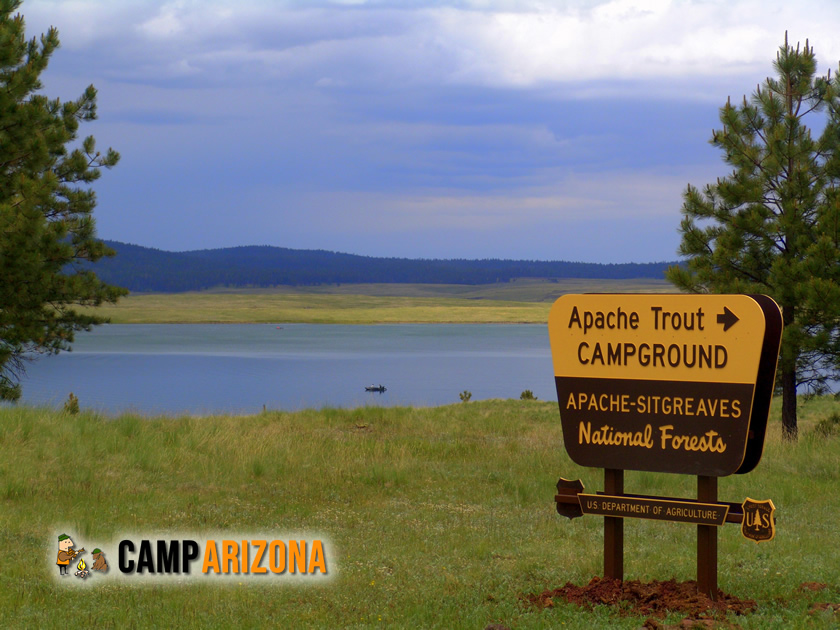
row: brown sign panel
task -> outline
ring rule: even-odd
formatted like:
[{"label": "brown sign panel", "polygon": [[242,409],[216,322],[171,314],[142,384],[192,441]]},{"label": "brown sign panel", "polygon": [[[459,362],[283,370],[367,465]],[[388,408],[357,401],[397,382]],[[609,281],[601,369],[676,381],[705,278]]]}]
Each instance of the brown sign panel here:
[{"label": "brown sign panel", "polygon": [[581,465],[596,467],[608,466],[631,470],[654,470],[665,472],[718,476],[734,472],[742,462],[747,431],[747,416],[753,393],[752,387],[744,384],[630,380],[587,379],[576,377],[557,379],[557,390],[566,448],[572,460]]},{"label": "brown sign panel", "polygon": [[645,498],[620,495],[619,496],[578,494],[582,513],[624,518],[628,517],[691,523],[720,526],[725,523],[729,508],[727,504],[708,503],[652,498]]},{"label": "brown sign panel", "polygon": [[742,535],[747,538],[756,542],[756,543],[770,541],[775,537],[775,521],[774,517],[775,507],[772,500],[761,501],[757,501],[747,498],[742,504],[744,516],[741,527]]},{"label": "brown sign panel", "polygon": [[715,476],[750,471],[760,459],[782,328],[781,313],[774,301],[764,296],[728,295],[591,294],[563,296],[555,302],[548,320],[564,443],[570,456],[577,464],[594,467]]}]

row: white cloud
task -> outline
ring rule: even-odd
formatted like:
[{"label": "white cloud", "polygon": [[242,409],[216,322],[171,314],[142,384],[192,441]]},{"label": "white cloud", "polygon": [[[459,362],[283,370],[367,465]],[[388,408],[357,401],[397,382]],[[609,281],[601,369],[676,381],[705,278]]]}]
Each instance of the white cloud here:
[{"label": "white cloud", "polygon": [[172,5],[166,5],[153,17],[145,21],[138,26],[138,30],[152,38],[169,38],[179,35],[184,32],[185,27],[182,21],[177,14],[176,7]]},{"label": "white cloud", "polygon": [[[110,45],[106,48],[125,74],[166,74],[166,68],[200,68],[208,80],[219,77],[219,68],[258,80],[278,77],[299,78],[309,86],[325,76],[352,86],[359,83],[467,84],[517,88],[597,81],[703,79],[759,72],[765,74],[786,29],[794,42],[809,37],[825,67],[835,67],[840,54],[835,25],[840,22],[840,3],[823,0],[796,3],[758,0],[611,0],[596,2],[534,2],[484,1],[401,5],[370,3],[351,6],[280,3],[251,0],[232,5],[226,1],[114,2],[99,0],[31,0],[22,8],[32,27],[43,31],[50,23],[58,26],[65,44],[73,48]],[[134,70],[146,62],[146,73]]]},{"label": "white cloud", "polygon": [[437,11],[439,34],[459,59],[452,81],[524,87],[542,83],[626,79],[676,78],[688,76],[709,77],[767,69],[786,29],[790,29],[792,39],[809,37],[823,59],[837,59],[840,53],[832,28],[840,18],[840,4],[816,3],[824,18],[814,21],[814,13],[800,5],[760,2],[749,0],[736,3],[614,0],[586,9],[547,10],[536,12],[479,13],[446,9]]}]

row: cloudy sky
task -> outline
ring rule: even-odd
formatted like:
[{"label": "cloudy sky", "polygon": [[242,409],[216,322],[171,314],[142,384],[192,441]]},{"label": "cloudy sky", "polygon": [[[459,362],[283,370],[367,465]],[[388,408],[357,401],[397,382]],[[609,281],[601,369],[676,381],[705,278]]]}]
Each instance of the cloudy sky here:
[{"label": "cloudy sky", "polygon": [[433,258],[513,258],[615,262],[674,260],[678,244],[681,197],[687,183],[701,185],[728,171],[708,140],[727,95],[739,99],[767,76],[786,29],[792,42],[811,40],[824,73],[840,61],[840,4],[835,0],[794,2],[771,0],[407,0],[283,1],[261,0],[25,0],[21,8],[30,37],[57,26],[62,43],[44,77],[46,95],[74,99],[91,82],[99,89],[99,119],[81,130],[122,153],[121,163],[96,183],[99,236],[173,251],[257,244],[331,250],[369,255]]}]

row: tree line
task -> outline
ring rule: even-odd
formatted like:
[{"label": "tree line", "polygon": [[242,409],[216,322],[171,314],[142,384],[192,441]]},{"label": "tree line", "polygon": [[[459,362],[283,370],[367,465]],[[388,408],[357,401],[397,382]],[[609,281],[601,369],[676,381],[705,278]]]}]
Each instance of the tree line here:
[{"label": "tree line", "polygon": [[558,261],[514,260],[418,259],[373,257],[319,250],[303,250],[266,246],[250,246],[180,252],[172,252],[113,241],[104,241],[107,246],[117,252],[117,256],[101,260],[90,266],[104,282],[138,292],[179,292],[201,290],[219,287],[269,287],[281,285],[300,286],[365,283],[482,284],[510,281],[517,278],[574,278],[605,279],[662,278],[670,262],[605,264]]}]

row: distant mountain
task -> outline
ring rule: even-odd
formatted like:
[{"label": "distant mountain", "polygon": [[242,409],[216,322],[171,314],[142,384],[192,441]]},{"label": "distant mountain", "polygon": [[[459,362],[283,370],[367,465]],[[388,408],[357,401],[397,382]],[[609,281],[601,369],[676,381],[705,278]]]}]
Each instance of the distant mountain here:
[{"label": "distant mountain", "polygon": [[172,252],[113,241],[104,241],[117,252],[117,256],[99,261],[93,267],[104,281],[137,292],[180,292],[222,287],[268,287],[280,285],[304,285],[364,283],[485,284],[508,281],[515,278],[558,278],[607,279],[662,278],[667,267],[676,262],[605,264],[559,261],[378,258],[319,250],[303,250],[266,246],[250,246],[180,252]]}]

